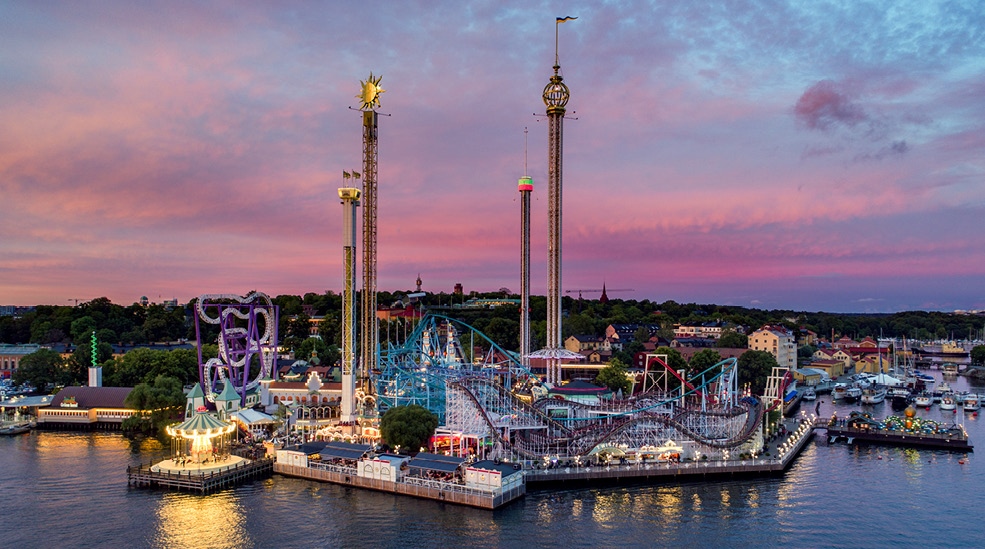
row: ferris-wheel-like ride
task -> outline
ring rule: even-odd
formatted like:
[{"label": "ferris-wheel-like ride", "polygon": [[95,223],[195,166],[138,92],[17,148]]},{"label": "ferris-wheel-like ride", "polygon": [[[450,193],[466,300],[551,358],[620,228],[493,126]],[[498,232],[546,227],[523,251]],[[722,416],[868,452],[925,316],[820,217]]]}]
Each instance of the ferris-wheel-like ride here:
[{"label": "ferris-wheel-like ride", "polygon": [[[203,392],[209,402],[213,402],[228,383],[239,397],[241,405],[245,405],[247,394],[258,386],[260,380],[271,376],[276,358],[277,341],[278,309],[265,293],[253,292],[244,297],[233,294],[206,294],[199,297],[195,306],[196,313],[195,320],[200,380]],[[218,357],[205,360],[202,352],[205,334],[201,323],[218,326]]]}]

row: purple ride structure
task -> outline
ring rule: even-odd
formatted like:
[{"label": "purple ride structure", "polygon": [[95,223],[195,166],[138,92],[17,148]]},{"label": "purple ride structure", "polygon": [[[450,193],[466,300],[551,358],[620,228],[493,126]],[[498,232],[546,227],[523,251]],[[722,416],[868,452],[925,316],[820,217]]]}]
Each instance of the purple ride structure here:
[{"label": "purple ride structure", "polygon": [[[207,294],[199,297],[195,306],[195,322],[200,380],[201,386],[207,400],[212,403],[227,383],[231,383],[234,390],[240,397],[240,405],[245,407],[248,394],[257,388],[261,379],[269,379],[273,372],[277,354],[279,309],[265,293],[253,292],[244,297],[233,294]],[[205,361],[202,352],[205,335],[202,323],[218,327],[218,357]]]}]

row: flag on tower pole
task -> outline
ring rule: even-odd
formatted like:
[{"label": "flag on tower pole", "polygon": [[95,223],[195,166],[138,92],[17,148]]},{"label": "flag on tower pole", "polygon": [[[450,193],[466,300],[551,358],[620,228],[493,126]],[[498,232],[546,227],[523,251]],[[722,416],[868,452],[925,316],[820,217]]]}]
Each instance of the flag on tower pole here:
[{"label": "flag on tower pole", "polygon": [[563,23],[570,20],[574,20],[578,18],[577,17],[567,16],[563,17],[557,17],[556,19],[556,23],[558,24]]}]

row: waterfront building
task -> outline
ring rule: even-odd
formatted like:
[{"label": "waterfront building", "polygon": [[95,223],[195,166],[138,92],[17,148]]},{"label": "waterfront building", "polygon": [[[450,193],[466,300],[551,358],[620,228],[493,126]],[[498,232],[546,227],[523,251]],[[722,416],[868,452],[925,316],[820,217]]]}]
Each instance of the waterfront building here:
[{"label": "waterfront building", "polygon": [[841,373],[851,371],[854,367],[854,358],[846,350],[839,348],[831,348],[827,349],[818,349],[812,356],[812,361],[821,362],[836,360],[842,362]]},{"label": "waterfront building", "polygon": [[811,369],[817,370],[825,372],[828,377],[833,379],[845,374],[845,370],[844,362],[835,359],[821,360],[814,359],[810,364]]},{"label": "waterfront building", "polygon": [[52,399],[50,407],[38,408],[38,428],[80,430],[113,430],[120,429],[123,421],[139,411],[125,405],[124,401],[133,389],[132,387],[80,387],[73,386],[64,388]]}]

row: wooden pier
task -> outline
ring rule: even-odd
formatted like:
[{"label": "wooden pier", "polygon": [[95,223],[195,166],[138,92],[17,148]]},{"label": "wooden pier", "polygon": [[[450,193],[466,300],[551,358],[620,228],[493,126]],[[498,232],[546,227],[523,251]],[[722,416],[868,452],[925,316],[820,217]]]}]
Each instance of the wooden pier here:
[{"label": "wooden pier", "polygon": [[190,470],[183,472],[152,470],[153,464],[131,466],[127,467],[128,485],[138,487],[156,487],[197,492],[204,494],[237,485],[246,481],[270,476],[274,469],[274,458],[264,458],[253,461],[244,461],[226,468],[220,468],[204,472],[198,472]]},{"label": "wooden pier", "polygon": [[313,463],[306,467],[281,463],[275,463],[273,467],[274,472],[282,475],[330,483],[404,495],[485,509],[496,509],[526,494],[526,487],[522,483],[510,489],[489,491],[469,487],[459,484],[406,476],[395,481],[358,476],[355,468]]}]

